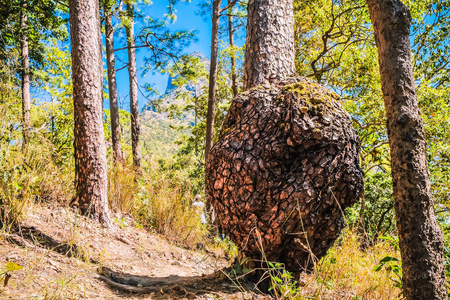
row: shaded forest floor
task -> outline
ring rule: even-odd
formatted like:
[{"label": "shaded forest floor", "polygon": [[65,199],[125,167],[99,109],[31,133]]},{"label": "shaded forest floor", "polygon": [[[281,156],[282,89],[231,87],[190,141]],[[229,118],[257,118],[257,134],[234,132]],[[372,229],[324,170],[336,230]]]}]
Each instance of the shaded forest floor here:
[{"label": "shaded forest floor", "polygon": [[114,230],[106,229],[89,219],[74,213],[65,207],[35,205],[32,211],[17,229],[7,233],[2,233],[0,240],[0,267],[4,269],[8,260],[23,266],[22,270],[14,271],[6,287],[0,287],[0,299],[161,299],[193,299],[265,299],[266,297],[252,292],[250,287],[238,286],[229,280],[221,270],[229,265],[221,250],[189,250],[178,247],[168,242],[162,237],[152,234],[141,228],[136,227],[135,222],[128,216],[114,216]]}]

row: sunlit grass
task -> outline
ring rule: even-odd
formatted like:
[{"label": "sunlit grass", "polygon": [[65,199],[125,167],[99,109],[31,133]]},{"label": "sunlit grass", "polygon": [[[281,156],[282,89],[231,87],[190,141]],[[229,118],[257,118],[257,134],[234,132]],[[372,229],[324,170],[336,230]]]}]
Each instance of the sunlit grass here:
[{"label": "sunlit grass", "polygon": [[[113,168],[111,162],[108,169],[108,193],[110,209],[115,213],[127,213],[132,216],[136,227],[142,227],[152,232],[164,235],[169,240],[184,247],[193,248],[200,244],[208,243],[206,226],[201,224],[198,213],[192,206],[191,201],[195,193],[187,171],[183,168],[173,169],[163,167],[154,158],[144,160],[141,174],[137,176],[132,168],[122,165]],[[346,229],[334,246],[323,259],[319,261],[311,274],[303,274],[301,278],[290,278],[281,269],[271,273],[274,277],[279,276],[281,280],[274,287],[280,291],[277,295],[289,299],[397,299],[401,292],[392,279],[396,276],[386,267],[376,273],[375,268],[383,257],[390,256],[399,257],[399,253],[386,241],[380,241],[362,251],[356,230]],[[72,158],[66,161],[59,156],[50,141],[43,136],[33,140],[24,152],[19,145],[12,146],[2,153],[0,167],[0,195],[3,227],[19,223],[29,213],[33,211],[33,206],[40,202],[53,201],[67,206],[74,194],[73,189],[74,171]]]},{"label": "sunlit grass", "polygon": [[[5,229],[21,221],[28,213],[32,212],[32,206],[36,203],[47,201],[57,201],[63,203],[67,203],[73,196],[73,170],[70,163],[61,163],[62,159],[58,155],[55,150],[53,144],[43,136],[38,135],[25,149],[22,149],[20,144],[11,146],[1,152],[0,157],[0,221]],[[60,161],[59,165],[54,161]]]},{"label": "sunlit grass", "polygon": [[199,243],[204,243],[207,232],[206,226],[201,224],[200,217],[197,212],[191,204],[193,197],[193,191],[188,180],[183,178],[182,174],[178,177],[166,170],[162,170],[156,161],[147,161],[140,175],[136,175],[133,169],[119,165],[115,169],[111,168],[109,174],[109,200],[112,209],[132,214],[137,226],[142,226],[159,234],[165,235],[167,239],[183,246],[191,248],[195,247]]},{"label": "sunlit grass", "polygon": [[289,299],[394,299],[401,298],[401,289],[395,287],[395,283],[392,279],[396,277],[387,267],[377,272],[375,269],[381,259],[387,256],[395,256],[399,257],[399,253],[387,241],[380,241],[373,246],[369,247],[364,250],[361,249],[359,240],[355,230],[345,229],[336,243],[328,252],[327,255],[318,262],[312,273],[308,274],[302,274],[300,278],[290,278],[283,269],[271,270],[271,275],[279,278],[271,281],[275,284],[274,289],[277,289],[278,298]]}]

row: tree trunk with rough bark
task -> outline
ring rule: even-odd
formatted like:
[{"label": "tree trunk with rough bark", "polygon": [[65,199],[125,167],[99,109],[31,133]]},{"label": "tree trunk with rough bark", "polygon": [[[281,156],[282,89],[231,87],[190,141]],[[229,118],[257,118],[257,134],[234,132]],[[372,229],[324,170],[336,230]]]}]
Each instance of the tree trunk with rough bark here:
[{"label": "tree trunk with rough bark", "polygon": [[226,119],[219,139],[212,149],[206,169],[206,185],[207,193],[217,214],[218,222],[244,255],[256,260],[262,260],[262,250],[269,261],[283,262],[288,270],[294,272],[312,268],[316,257],[320,259],[333,244],[344,225],[343,210],[357,201],[363,186],[363,174],[358,165],[359,142],[348,115],[343,108],[338,96],[311,80],[303,78],[290,78],[270,85],[258,86],[234,98]]},{"label": "tree trunk with rough bark", "polygon": [[107,170],[106,151],[103,128],[102,95],[102,59],[99,42],[100,38],[99,3],[95,0],[70,0],[69,5],[70,14],[72,61],[73,93],[74,103],[74,125],[75,175],[76,196],[72,204],[79,207],[82,213],[87,214],[106,225],[110,227],[107,196]]},{"label": "tree trunk with rough bark", "polygon": [[27,6],[27,1],[23,1],[22,7],[21,18],[21,32],[22,36],[21,45],[22,76],[22,116],[23,138],[23,146],[26,146],[28,144],[29,140],[31,125],[30,111],[31,107],[30,82],[29,48],[28,43],[27,23],[28,19],[26,14]]},{"label": "tree trunk with rough bark", "polygon": [[131,124],[132,153],[133,155],[133,165],[138,172],[140,165],[140,153],[139,149],[140,127],[138,97],[137,72],[136,63],[135,49],[134,30],[134,14],[132,1],[128,0],[126,3],[126,8],[128,23],[126,27],[126,31],[128,52],[128,66],[130,86],[130,102]]},{"label": "tree trunk with rough bark", "polygon": [[417,101],[411,58],[410,39],[411,16],[409,10],[401,1],[393,0],[367,0],[370,14],[374,29],[376,44],[378,49],[381,80],[387,118],[387,127],[389,139],[396,215],[403,270],[403,288],[406,299],[447,299],[445,272],[443,261],[443,235],[435,219],[433,202],[431,193],[429,173],[426,157],[426,141]]},{"label": "tree trunk with rough bark", "polygon": [[206,167],[206,192],[217,215],[218,222],[239,248],[241,254],[257,261],[265,260],[283,262],[287,270],[297,272],[314,267],[315,259],[320,259],[333,244],[344,225],[343,211],[358,200],[363,186],[363,174],[359,167],[359,142],[348,115],[343,108],[338,96],[311,80],[290,76],[295,75],[292,0],[256,1],[250,0],[248,9],[249,13],[245,62],[245,92],[234,98],[218,140],[212,149]]},{"label": "tree trunk with rough bark", "polygon": [[[231,58],[231,71],[232,87],[233,97],[236,97],[238,94],[237,82],[236,67],[236,60],[234,51],[232,51]],[[228,26],[229,42],[231,47],[234,47],[234,37],[233,20],[232,11],[233,13],[233,8],[231,5],[228,11]],[[228,0],[229,4],[230,6],[230,0],[229,2]]]},{"label": "tree trunk with rough bark", "polygon": [[293,0],[250,0],[248,6],[247,35],[244,68],[244,91],[256,86],[273,82],[296,74],[295,63],[294,38],[294,27],[293,4]]},{"label": "tree trunk with rough bark", "polygon": [[217,57],[218,53],[219,25],[220,10],[221,0],[214,0],[213,3],[212,28],[211,49],[211,58],[209,80],[208,108],[207,112],[206,131],[205,154],[205,162],[207,161],[209,154],[211,148],[213,144],[214,125],[215,117],[215,112],[217,81]]},{"label": "tree trunk with rough bark", "polygon": [[116,165],[123,160],[121,149],[121,136],[119,119],[119,115],[117,95],[117,89],[115,65],[114,44],[114,30],[112,22],[112,11],[111,13],[112,6],[110,0],[105,0],[104,4],[105,26],[106,52],[107,64],[108,78],[108,82],[110,105],[111,131],[114,164]]}]

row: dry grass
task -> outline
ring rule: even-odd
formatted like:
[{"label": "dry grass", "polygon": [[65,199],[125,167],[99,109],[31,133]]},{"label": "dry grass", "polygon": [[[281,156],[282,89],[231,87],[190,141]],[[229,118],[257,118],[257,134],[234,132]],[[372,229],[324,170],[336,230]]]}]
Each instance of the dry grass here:
[{"label": "dry grass", "polygon": [[320,282],[331,285],[335,291],[346,291],[349,296],[358,297],[361,299],[396,299],[402,291],[398,288],[396,288],[392,279],[396,276],[386,269],[383,269],[377,272],[374,269],[382,258],[389,256],[400,257],[400,254],[386,241],[380,241],[373,246],[363,251],[361,249],[358,237],[355,231],[347,230],[342,235],[341,240],[338,245],[332,248],[328,254],[318,266],[316,274]]},{"label": "dry grass", "polygon": [[[117,213],[129,213],[136,220],[137,224],[164,235],[171,241],[193,249],[198,243],[204,243],[207,230],[200,222],[200,217],[190,204],[193,194],[188,178],[181,173],[176,176],[168,171],[162,171],[157,162],[149,160],[143,168],[141,176],[136,178],[134,170],[126,166],[109,167],[109,175],[108,192],[110,208]],[[27,213],[32,213],[34,204],[41,202],[55,201],[67,205],[74,196],[74,167],[72,158],[65,161],[61,158],[51,142],[45,136],[36,134],[24,152],[19,145],[6,147],[0,154],[0,224],[5,230],[19,223],[25,218]]]},{"label": "dry grass", "polygon": [[205,243],[205,237],[207,233],[207,228],[201,224],[199,215],[190,203],[193,198],[193,192],[188,180],[183,180],[183,175],[175,176],[168,171],[161,170],[156,162],[150,160],[142,170],[142,173],[137,177],[131,168],[120,166],[110,171],[109,194],[109,199],[111,207],[115,210],[131,214],[138,224],[165,236],[169,240],[183,246],[191,248],[195,247],[199,243]]},{"label": "dry grass", "polygon": [[138,185],[134,180],[135,176],[131,169],[124,165],[119,164],[119,165],[114,167],[111,163],[108,167],[108,199],[110,207],[114,210],[125,212],[131,212],[135,209],[136,203],[136,196]]},{"label": "dry grass", "polygon": [[280,278],[271,282],[279,282],[276,286],[278,299],[353,299],[401,299],[401,290],[394,286],[394,282],[390,279],[396,277],[389,270],[384,268],[376,273],[375,269],[381,259],[387,256],[394,256],[399,257],[399,253],[387,242],[381,241],[366,250],[361,250],[360,244],[355,230],[345,229],[339,240],[323,259],[318,262],[313,273],[309,274],[302,274],[299,281],[300,285],[295,284],[294,279],[288,277],[282,268],[271,272]]},{"label": "dry grass", "polygon": [[20,145],[12,146],[1,152],[0,157],[0,224],[3,224],[5,229],[19,222],[25,217],[27,213],[32,211],[32,206],[36,203],[53,200],[51,201],[68,202],[73,196],[73,173],[69,165],[62,168],[56,165],[55,160],[61,160],[61,158],[56,158],[57,155],[53,145],[44,136],[40,136],[35,140],[33,140],[25,150],[20,149]]},{"label": "dry grass", "polygon": [[[193,248],[199,243],[206,243],[207,228],[201,224],[199,215],[192,207],[191,202],[193,191],[188,177],[182,169],[175,171],[161,169],[157,162],[150,159],[143,168],[142,175],[136,178],[132,169],[125,166],[109,169],[109,198],[111,210],[121,213],[130,213],[137,227],[141,226],[163,235],[169,240],[184,247]],[[271,273],[281,278],[278,288],[280,298],[295,299],[396,299],[401,291],[394,286],[393,276],[387,268],[375,273],[374,268],[384,256],[400,256],[387,242],[382,241],[364,251],[361,250],[355,230],[346,229],[343,233],[339,241],[317,265],[313,273],[302,277],[299,286],[280,269]],[[58,157],[50,141],[43,137],[34,139],[24,154],[19,146],[11,146],[0,152],[0,205],[1,219],[4,229],[23,221],[27,213],[33,213],[33,206],[40,202],[53,201],[68,203],[73,196],[73,163]],[[45,288],[48,299],[72,298],[73,291],[81,292],[75,287],[79,282],[75,272],[55,277]],[[90,244],[74,225],[68,240],[79,246],[84,260],[89,260],[92,254],[89,249]],[[29,263],[28,271],[34,270],[33,265],[38,268],[44,255],[32,256],[36,261]],[[24,282],[30,282],[34,271],[24,278]]]}]

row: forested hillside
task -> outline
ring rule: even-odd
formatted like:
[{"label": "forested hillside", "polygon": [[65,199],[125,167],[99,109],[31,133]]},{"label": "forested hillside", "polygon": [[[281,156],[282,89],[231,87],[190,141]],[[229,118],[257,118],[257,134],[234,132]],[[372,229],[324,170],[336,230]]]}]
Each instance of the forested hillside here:
[{"label": "forested hillside", "polygon": [[450,284],[450,0],[245,0],[160,0],[13,0],[0,2],[0,281],[0,299],[448,299]]}]

